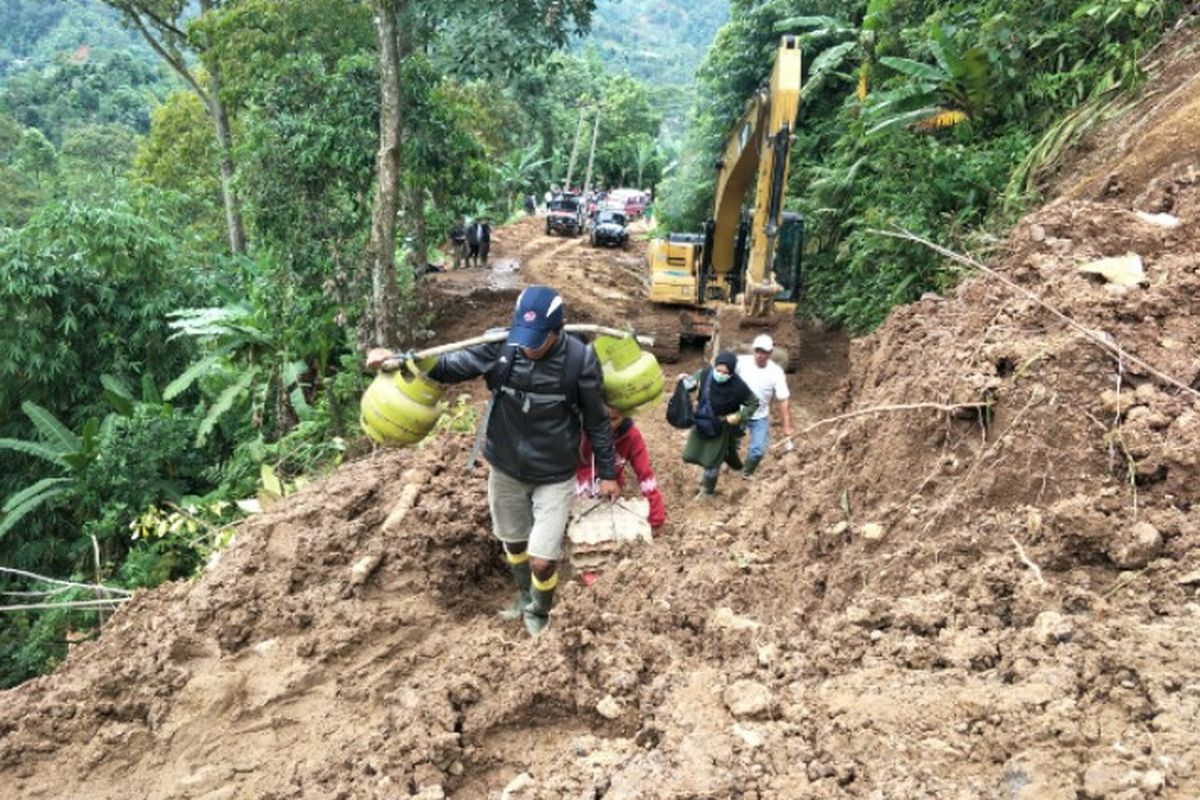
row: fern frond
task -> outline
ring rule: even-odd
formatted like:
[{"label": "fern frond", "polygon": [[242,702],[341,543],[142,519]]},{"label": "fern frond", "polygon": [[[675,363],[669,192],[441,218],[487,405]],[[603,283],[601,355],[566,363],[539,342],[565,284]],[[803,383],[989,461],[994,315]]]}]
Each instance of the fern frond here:
[{"label": "fern frond", "polygon": [[226,353],[229,348],[221,348],[214,352],[194,363],[183,373],[168,384],[162,392],[162,396],[165,401],[169,401],[188,389],[196,380],[211,369]]},{"label": "fern frond", "polygon": [[201,447],[221,417],[232,408],[236,398],[250,386],[259,371],[255,368],[243,373],[236,382],[225,388],[213,403],[198,429],[197,436],[197,445]]},{"label": "fern frond", "polygon": [[[51,499],[65,492],[71,487],[59,484],[51,486],[36,494],[29,495],[21,503],[13,503],[11,497],[9,502],[5,504],[4,516],[0,521],[0,539],[19,522],[19,521]],[[45,479],[49,480],[70,480],[68,479]],[[39,480],[38,484],[45,483]]]},{"label": "fern frond", "polygon": [[0,442],[0,449],[10,450],[30,455],[61,466],[63,463],[62,458],[64,454],[56,449],[41,443],[18,439],[2,438]]},{"label": "fern frond", "polygon": [[914,126],[916,130],[925,132],[952,127],[971,118],[966,112],[959,110],[939,110],[939,112],[916,122]]},{"label": "fern frond", "polygon": [[33,423],[41,435],[62,453],[78,451],[81,447],[81,439],[72,432],[48,410],[30,401],[24,401],[21,406],[22,410]]},{"label": "fern frond", "polygon": [[8,514],[31,498],[46,491],[52,487],[72,483],[75,479],[64,477],[53,477],[41,479],[8,497],[0,509],[4,514]]}]

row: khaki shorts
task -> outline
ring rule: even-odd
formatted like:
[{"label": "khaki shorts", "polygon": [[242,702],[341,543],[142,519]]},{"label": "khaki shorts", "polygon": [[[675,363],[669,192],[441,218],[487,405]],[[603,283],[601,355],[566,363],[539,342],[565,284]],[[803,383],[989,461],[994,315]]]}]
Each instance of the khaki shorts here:
[{"label": "khaki shorts", "polygon": [[531,557],[556,561],[562,558],[562,546],[575,492],[575,477],[554,484],[533,484],[520,481],[495,468],[491,468],[488,481],[488,497],[494,535],[504,543],[528,543],[527,551]]}]

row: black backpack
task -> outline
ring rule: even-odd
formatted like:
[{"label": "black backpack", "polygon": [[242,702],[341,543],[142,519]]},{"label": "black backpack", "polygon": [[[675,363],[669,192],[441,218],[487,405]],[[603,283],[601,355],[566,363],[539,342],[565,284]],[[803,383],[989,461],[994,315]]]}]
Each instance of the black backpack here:
[{"label": "black backpack", "polygon": [[721,422],[717,418],[710,399],[710,390],[712,379],[712,370],[710,367],[701,377],[700,387],[695,410],[693,414],[694,426],[698,434],[703,438],[715,438],[719,435],[721,428]]}]

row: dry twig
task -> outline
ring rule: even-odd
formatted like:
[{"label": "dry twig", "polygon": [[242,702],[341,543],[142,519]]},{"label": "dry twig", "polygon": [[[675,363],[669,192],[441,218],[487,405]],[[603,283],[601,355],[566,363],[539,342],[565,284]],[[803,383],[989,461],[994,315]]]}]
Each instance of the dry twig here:
[{"label": "dry twig", "polygon": [[1039,584],[1044,586],[1048,584],[1044,579],[1040,567],[1028,557],[1024,549],[1017,539],[1010,534],[1009,538],[1016,550],[1019,558],[1025,566],[1027,566],[1033,573]]},{"label": "dry twig", "polygon": [[57,585],[128,596],[132,596],[132,592],[124,589],[95,584],[86,584],[56,579],[19,569],[0,566],[0,573],[6,573],[28,578],[38,581]]},{"label": "dry twig", "polygon": [[914,410],[937,410],[949,413],[970,409],[978,411],[982,411],[988,408],[990,404],[982,402],[959,404],[945,404],[929,402],[922,403],[891,405],[866,408],[833,417],[822,419],[776,442],[771,448],[774,449],[821,426],[864,415]]},{"label": "dry twig", "polygon": [[109,598],[103,599],[57,603],[46,603],[24,604],[0,606],[0,612],[58,609],[92,609],[97,610],[108,609],[126,602],[132,598]]}]

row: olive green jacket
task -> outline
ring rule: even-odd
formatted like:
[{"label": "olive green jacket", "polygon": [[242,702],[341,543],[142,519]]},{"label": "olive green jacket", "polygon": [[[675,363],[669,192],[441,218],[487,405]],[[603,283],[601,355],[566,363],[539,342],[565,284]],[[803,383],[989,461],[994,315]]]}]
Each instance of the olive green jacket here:
[{"label": "olive green jacket", "polygon": [[[741,469],[742,465],[738,452],[742,426],[751,419],[759,404],[757,397],[750,391],[747,401],[739,408],[739,425],[731,425],[721,419],[718,437],[710,438],[701,437],[695,428],[691,430],[683,452],[683,462],[709,468],[718,466],[723,462],[728,463],[732,469]],[[698,387],[702,371],[692,375],[694,384]]]}]

